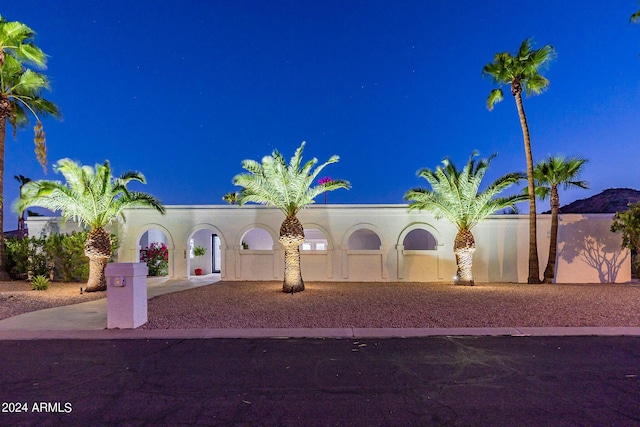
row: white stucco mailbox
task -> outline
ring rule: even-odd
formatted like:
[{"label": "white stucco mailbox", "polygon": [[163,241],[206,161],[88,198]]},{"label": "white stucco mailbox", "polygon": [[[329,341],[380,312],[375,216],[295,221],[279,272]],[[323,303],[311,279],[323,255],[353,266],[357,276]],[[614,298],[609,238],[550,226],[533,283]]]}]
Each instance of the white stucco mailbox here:
[{"label": "white stucco mailbox", "polygon": [[147,285],[146,281],[148,270],[146,263],[111,263],[106,266],[105,274],[107,282],[107,328],[133,329],[147,323]]}]

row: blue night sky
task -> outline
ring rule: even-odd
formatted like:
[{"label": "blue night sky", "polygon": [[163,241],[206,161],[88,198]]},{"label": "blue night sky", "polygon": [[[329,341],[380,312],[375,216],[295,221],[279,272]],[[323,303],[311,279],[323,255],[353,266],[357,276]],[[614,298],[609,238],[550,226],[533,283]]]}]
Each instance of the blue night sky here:
[{"label": "blue night sky", "polygon": [[[331,203],[403,203],[403,194],[411,187],[429,185],[415,174],[421,167],[435,167],[447,155],[461,168],[475,148],[483,158],[498,151],[485,183],[505,173],[526,170],[522,136],[513,97],[506,91],[504,100],[490,113],[484,104],[493,84],[480,71],[500,51],[515,52],[524,38],[533,37],[536,48],[550,42],[558,54],[544,74],[551,82],[548,92],[524,100],[531,132],[534,162],[559,153],[590,158],[582,178],[589,182],[591,189],[561,192],[562,205],[613,187],[639,188],[638,146],[640,101],[640,27],[627,21],[638,6],[637,1],[551,0],[512,1],[496,0],[429,1],[245,0],[212,1],[126,0],[22,0],[3,3],[0,12],[5,19],[22,21],[38,32],[36,42],[50,57],[47,71],[53,90],[44,96],[60,105],[64,121],[45,120],[50,164],[66,156],[90,165],[109,159],[116,174],[133,169],[145,173],[149,184],[132,188],[152,193],[166,204],[223,204],[222,195],[237,188],[230,183],[245,158],[259,160],[277,147],[288,159],[303,140],[307,141],[304,158],[317,157],[321,162],[338,153],[340,162],[325,169],[324,175],[350,180],[353,189],[328,194]],[[36,179],[60,179],[51,170],[45,175],[35,159],[30,126],[7,138],[5,160],[5,229],[15,229],[16,221],[9,204],[18,197],[17,173]],[[539,212],[548,209],[548,202],[539,202]]]}]

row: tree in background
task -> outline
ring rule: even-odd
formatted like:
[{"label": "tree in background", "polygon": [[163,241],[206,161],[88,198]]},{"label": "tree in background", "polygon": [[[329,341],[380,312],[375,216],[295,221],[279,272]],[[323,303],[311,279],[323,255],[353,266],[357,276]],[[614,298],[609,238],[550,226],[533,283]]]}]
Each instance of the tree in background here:
[{"label": "tree in background", "polygon": [[[18,233],[21,237],[25,237],[27,233],[25,229],[25,212],[24,210],[19,213],[18,224]],[[20,174],[21,175],[14,175],[14,179],[20,183],[19,192],[20,194],[25,184],[31,181],[31,179]]]},{"label": "tree in background", "polygon": [[238,201],[239,196],[238,192],[230,192],[225,194],[221,199],[231,205],[235,205]]},{"label": "tree in background", "polygon": [[[540,74],[540,69],[546,65],[554,57],[554,49],[550,44],[534,51],[531,47],[531,38],[523,41],[515,56],[508,52],[494,54],[494,61],[485,65],[483,69],[483,75],[490,76],[495,84],[502,86],[508,84],[515,100],[523,135],[527,169],[528,190],[529,194],[535,194],[533,170],[534,166],[531,147],[530,135],[522,98],[523,91],[528,95],[534,95],[542,93],[549,86],[549,81]],[[528,283],[540,283],[539,265],[537,247],[536,199],[532,196],[529,200],[529,266]],[[501,88],[496,88],[491,91],[487,101],[488,110],[492,110],[495,104],[503,99],[503,92]]]},{"label": "tree in background", "polygon": [[629,205],[629,209],[623,212],[619,212],[615,214],[611,229],[613,233],[620,231],[622,232],[622,247],[630,249],[632,252],[632,264],[635,278],[640,277],[640,262],[638,259],[638,252],[640,252],[640,202]]},{"label": "tree in background", "polygon": [[36,156],[42,166],[46,171],[46,155],[45,134],[41,120],[48,116],[59,117],[60,114],[56,105],[41,97],[42,90],[49,90],[49,83],[45,75],[28,68],[27,65],[34,66],[40,69],[46,68],[46,55],[34,44],[33,39],[35,35],[34,31],[20,22],[8,22],[0,16],[0,280],[5,280],[9,278],[6,271],[5,260],[3,212],[4,157],[7,122],[12,126],[15,134],[17,128],[25,126],[29,123],[30,114],[35,118],[34,137]]},{"label": "tree in background", "polygon": [[630,16],[630,22],[633,23],[639,23],[640,21],[640,9],[637,10],[639,11],[637,11]]},{"label": "tree in background", "polygon": [[328,165],[338,161],[339,157],[334,155],[326,162],[314,168],[319,161],[315,158],[303,164],[301,159],[305,141],[295,152],[288,165],[282,155],[276,150],[269,156],[265,156],[260,164],[253,160],[243,160],[242,166],[248,173],[237,174],[233,179],[234,185],[243,187],[239,197],[239,205],[251,202],[278,208],[285,214],[285,219],[280,228],[279,240],[285,249],[285,267],[283,287],[283,292],[293,293],[304,291],[304,283],[301,275],[299,246],[304,242],[304,232],[302,224],[297,217],[297,213],[302,209],[311,204],[318,195],[341,188],[348,189],[351,185],[345,180],[333,180],[311,187],[318,174]]},{"label": "tree in background", "polygon": [[474,151],[465,167],[459,171],[449,158],[444,158],[441,166],[437,166],[435,170],[425,169],[419,171],[418,176],[426,179],[430,185],[432,189],[415,188],[408,191],[405,195],[405,200],[409,201],[409,210],[419,209],[431,211],[437,219],[445,218],[458,228],[453,247],[457,268],[454,284],[475,285],[472,271],[473,255],[476,249],[475,240],[471,230],[477,223],[492,214],[502,209],[515,206],[517,202],[527,200],[528,196],[522,194],[500,198],[495,197],[509,187],[525,178],[522,173],[510,173],[499,178],[487,187],[483,192],[479,191],[482,180],[495,154],[488,159],[484,159],[476,162],[475,157],[479,154]]},{"label": "tree in background", "polygon": [[560,186],[564,189],[578,188],[587,189],[588,185],[586,182],[578,179],[584,165],[588,160],[583,158],[573,157],[555,156],[536,164],[534,170],[534,175],[536,196],[543,200],[549,196],[551,212],[551,224],[549,254],[547,264],[544,273],[544,283],[552,283],[555,276],[555,268],[557,256],[557,243],[560,201],[558,189]]},{"label": "tree in background", "polygon": [[126,172],[116,179],[112,175],[112,171],[108,160],[102,165],[96,164],[95,168],[81,165],[69,159],[61,159],[54,166],[54,170],[61,173],[66,180],[66,184],[56,181],[48,181],[44,180],[32,181],[25,185],[22,193],[15,206],[19,212],[30,206],[37,206],[60,212],[64,218],[71,219],[91,229],[85,244],[85,254],[89,259],[89,277],[86,292],[106,290],[105,267],[112,254],[111,237],[104,227],[116,219],[126,220],[123,212],[126,208],[139,207],[151,207],[164,215],[164,208],[159,200],[146,193],[130,191],[126,186],[133,181],[146,183],[144,175],[136,171]]}]

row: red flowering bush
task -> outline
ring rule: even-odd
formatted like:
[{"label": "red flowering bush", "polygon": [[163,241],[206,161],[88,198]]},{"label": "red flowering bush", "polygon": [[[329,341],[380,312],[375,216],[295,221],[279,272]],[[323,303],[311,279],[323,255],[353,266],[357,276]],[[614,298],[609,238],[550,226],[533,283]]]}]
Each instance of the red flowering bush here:
[{"label": "red flowering bush", "polygon": [[168,275],[168,249],[164,243],[153,242],[149,247],[140,250],[140,260],[148,265],[148,276],[164,276]]}]

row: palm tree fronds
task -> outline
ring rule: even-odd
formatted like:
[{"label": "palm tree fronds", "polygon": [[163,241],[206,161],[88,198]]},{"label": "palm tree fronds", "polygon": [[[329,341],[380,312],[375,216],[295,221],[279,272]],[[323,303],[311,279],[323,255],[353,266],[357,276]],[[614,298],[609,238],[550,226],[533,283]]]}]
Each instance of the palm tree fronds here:
[{"label": "palm tree fronds", "polygon": [[[31,206],[37,206],[56,211],[60,211],[65,218],[72,219],[93,229],[103,227],[117,218],[125,218],[122,214],[123,210],[130,207],[150,207],[161,213],[165,211],[161,201],[146,193],[129,191],[125,186],[130,179],[113,178],[108,160],[102,165],[97,164],[94,168],[83,166],[69,159],[61,159],[54,166],[54,171],[63,175],[67,182],[41,180],[28,182],[24,187],[21,196],[14,205],[17,211],[21,211]],[[123,176],[130,177],[144,177],[140,172],[128,172]]]},{"label": "palm tree fronds", "polygon": [[302,155],[305,143],[303,141],[287,164],[281,153],[275,149],[270,156],[264,156],[261,163],[251,160],[243,160],[242,167],[248,172],[236,175],[233,179],[234,185],[243,187],[237,200],[240,205],[250,202],[279,208],[288,216],[294,215],[301,209],[310,204],[314,203],[314,198],[327,191],[332,191],[339,188],[349,188],[349,182],[342,180],[336,180],[330,183],[312,186],[317,176],[326,166],[339,160],[338,156],[332,156],[324,163],[318,166],[318,161],[315,157],[303,164]]},{"label": "palm tree fronds", "polygon": [[488,110],[492,110],[495,104],[503,100],[503,91],[500,89],[493,89],[490,93],[488,97],[486,102]]},{"label": "palm tree fronds", "polygon": [[458,170],[450,159],[446,158],[442,160],[442,166],[438,166],[435,170],[423,169],[419,172],[419,176],[425,178],[431,186],[431,190],[416,188],[409,190],[405,195],[405,200],[409,201],[409,210],[430,210],[437,219],[445,218],[456,225],[460,229],[470,229],[487,216],[507,207],[514,207],[515,203],[526,200],[528,196],[520,194],[508,197],[496,198],[496,196],[510,186],[525,178],[522,173],[510,173],[499,178],[491,184],[483,192],[479,191],[482,180],[495,154],[487,159],[475,160],[478,153],[474,151],[462,170]]}]

